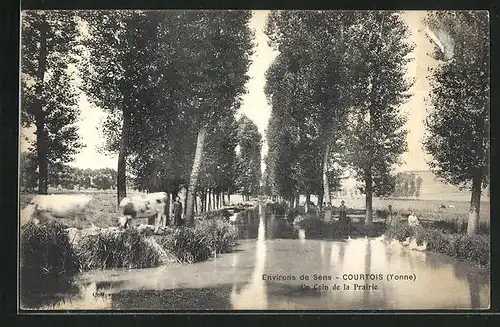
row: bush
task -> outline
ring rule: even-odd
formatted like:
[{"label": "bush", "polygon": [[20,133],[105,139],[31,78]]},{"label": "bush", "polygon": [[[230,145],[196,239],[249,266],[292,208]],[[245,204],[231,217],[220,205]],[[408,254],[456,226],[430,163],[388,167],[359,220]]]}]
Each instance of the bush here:
[{"label": "bush", "polygon": [[132,268],[142,268],[155,266],[160,263],[160,258],[157,252],[146,240],[144,235],[138,230],[134,228],[121,231],[107,230],[105,229],[95,235],[88,235],[84,236],[77,242],[75,251],[84,270],[93,269],[119,268],[123,267]]},{"label": "bush", "polygon": [[179,262],[192,263],[205,260],[211,257],[212,252],[206,239],[206,235],[196,233],[194,228],[184,226],[174,230],[173,233],[157,237],[158,244],[167,252],[175,257]]},{"label": "bush", "polygon": [[478,265],[485,266],[489,265],[490,261],[490,241],[488,235],[478,234],[472,236],[461,234],[445,232],[441,229],[418,226],[413,227],[403,224],[391,227],[387,232],[388,236],[401,241],[405,240],[408,237],[413,238],[414,236],[418,245],[422,244],[427,241],[427,250],[448,255],[457,259],[470,262]]},{"label": "bush", "polygon": [[30,271],[40,274],[54,274],[69,273],[78,271],[79,267],[78,259],[71,246],[64,225],[56,221],[52,221],[44,224],[37,224],[29,222],[21,228],[21,235],[20,239],[21,249],[20,257],[21,265],[21,269]]},{"label": "bush", "polygon": [[162,235],[153,235],[152,226],[143,225],[138,228],[122,230],[115,228],[102,229],[98,228],[85,229],[77,231],[75,238],[70,242],[65,226],[56,222],[39,225],[28,223],[21,229],[21,265],[24,270],[31,269],[31,275],[38,275],[50,272],[55,274],[93,269],[126,268],[143,268],[156,266],[166,261],[166,257],[171,261],[187,262],[191,263],[208,259],[215,254],[231,252],[234,247],[237,234],[235,229],[223,216],[219,215],[207,220],[198,220],[194,227],[170,228],[166,227],[160,228]]},{"label": "bush", "polygon": [[287,213],[288,208],[289,208],[287,203],[285,202],[270,202],[266,204],[266,207],[272,210],[273,213],[277,215],[286,215]]},{"label": "bush", "polygon": [[157,241],[164,250],[175,257],[180,262],[193,263],[209,259],[218,253],[224,253],[231,252],[234,248],[237,235],[236,230],[225,218],[219,216],[212,219],[198,220],[194,227],[182,227],[174,230],[169,234],[156,237]]},{"label": "bush", "polygon": [[295,218],[301,214],[301,210],[300,210],[296,208],[287,208],[286,213],[286,218],[288,222],[293,222]]},{"label": "bush", "polygon": [[406,238],[415,236],[415,227],[410,226],[406,224],[398,224],[394,226],[393,226],[387,230],[387,236],[388,236],[401,242],[405,240],[406,240]]},{"label": "bush", "polygon": [[205,236],[205,239],[208,244],[209,248],[217,253],[227,253],[232,252],[235,245],[235,242],[237,235],[236,229],[223,217],[217,217],[210,220],[202,220],[198,222],[195,226],[195,232]]},{"label": "bush", "polygon": [[223,208],[218,210],[212,211],[208,211],[201,214],[201,219],[205,220],[208,219],[214,219],[222,217],[226,219],[227,221],[231,216],[232,215],[230,212],[227,208]]},{"label": "bush", "polygon": [[305,230],[306,236],[308,238],[318,238],[327,237],[331,228],[329,228],[328,224],[322,220],[315,218],[303,218],[303,216],[299,216],[294,222],[294,225],[300,228]]}]

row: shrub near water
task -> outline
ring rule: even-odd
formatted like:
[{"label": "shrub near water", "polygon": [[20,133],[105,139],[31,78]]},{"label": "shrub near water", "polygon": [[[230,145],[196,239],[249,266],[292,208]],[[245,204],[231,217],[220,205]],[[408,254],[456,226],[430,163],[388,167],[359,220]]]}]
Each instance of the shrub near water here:
[{"label": "shrub near water", "polygon": [[194,227],[183,227],[176,229],[170,234],[156,237],[157,241],[163,249],[176,257],[179,262],[193,263],[209,259],[218,253],[224,253],[231,252],[234,247],[237,234],[235,229],[223,216],[205,220],[199,220]]},{"label": "shrub near water", "polygon": [[418,226],[413,227],[406,224],[399,224],[390,228],[387,232],[388,236],[398,240],[402,241],[409,237],[411,238],[415,237],[417,244],[422,244],[425,240],[427,243],[427,250],[444,254],[482,266],[488,266],[490,262],[490,241],[488,235],[478,234],[471,236],[464,234],[446,233],[441,230],[433,228],[429,228]]},{"label": "shrub near water", "polygon": [[70,243],[65,225],[55,222],[39,225],[29,223],[21,229],[21,265],[23,269],[31,269],[31,273],[42,274],[50,272],[57,273],[69,273],[81,270],[117,268],[141,268],[157,266],[165,261],[163,257],[165,253],[170,257],[174,257],[177,261],[191,263],[206,260],[219,253],[232,252],[237,234],[235,229],[223,216],[217,216],[212,219],[198,220],[194,227],[162,228],[162,234],[151,236],[153,232],[146,228],[137,228],[121,230],[114,228],[91,230],[85,229],[79,231],[82,235]]},{"label": "shrub near water", "polygon": [[136,229],[128,229],[123,231],[104,230],[96,235],[90,235],[84,236],[78,241],[75,251],[79,259],[84,270],[93,269],[118,268],[122,267],[133,268],[142,268],[155,266],[160,263],[159,253],[146,241],[144,236]]},{"label": "shrub near water", "polygon": [[44,224],[36,224],[29,222],[21,228],[21,235],[20,239],[21,249],[20,257],[22,270],[29,270],[35,273],[44,274],[52,273],[57,274],[77,271],[79,267],[78,259],[73,250],[69,242],[68,236],[65,230],[65,226],[55,221]]},{"label": "shrub near water", "polygon": [[213,219],[209,220],[205,220],[199,221],[195,228],[195,232],[200,234],[205,235],[209,248],[217,253],[227,253],[232,252],[235,245],[235,242],[237,235],[236,229],[229,223],[224,219],[220,217]]}]

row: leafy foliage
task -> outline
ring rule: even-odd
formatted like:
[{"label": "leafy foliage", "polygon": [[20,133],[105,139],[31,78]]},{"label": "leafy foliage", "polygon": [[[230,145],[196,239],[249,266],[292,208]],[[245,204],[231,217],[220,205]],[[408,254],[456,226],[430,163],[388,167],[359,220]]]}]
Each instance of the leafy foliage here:
[{"label": "leafy foliage", "polygon": [[428,163],[436,174],[452,184],[464,187],[471,186],[473,174],[480,174],[483,185],[488,185],[489,117],[489,96],[490,92],[489,83],[489,38],[487,12],[463,12],[452,12],[434,13],[427,18],[427,22],[430,28],[447,36],[450,40],[443,52],[436,45],[435,58],[443,60],[437,67],[431,70],[431,107],[426,123],[428,134],[424,143],[425,148],[433,157]]},{"label": "leafy foliage", "polygon": [[238,137],[239,152],[237,156],[238,172],[236,180],[236,190],[243,195],[254,195],[258,194],[260,190],[261,172],[261,158],[262,138],[255,123],[244,115],[238,121],[237,137]]},{"label": "leafy foliage", "polygon": [[21,65],[21,123],[25,128],[35,124],[37,137],[32,144],[32,150],[37,153],[37,159],[39,168],[39,193],[47,193],[48,166],[70,162],[83,145],[79,139],[76,123],[79,115],[79,109],[77,108],[78,94],[75,84],[75,77],[72,70],[80,53],[77,40],[78,30],[77,22],[74,14],[68,11],[23,11],[22,16]]},{"label": "leafy foliage", "polygon": [[272,111],[267,134],[270,150],[266,159],[267,163],[266,177],[272,192],[289,197],[295,192],[306,194],[318,194],[323,192],[322,177],[324,164],[328,171],[326,185],[335,182],[333,164],[335,160],[334,151],[327,156],[328,162],[323,162],[324,154],[328,146],[336,147],[336,141],[339,137],[340,126],[347,104],[344,88],[348,82],[343,55],[343,32],[350,23],[350,15],[339,12],[301,12],[277,11],[271,13],[266,28],[266,33],[270,38],[272,46],[280,52],[266,74],[266,92]]},{"label": "leafy foliage", "polygon": [[348,161],[357,173],[358,178],[366,183],[365,192],[371,192],[372,185],[368,185],[373,181],[373,190],[376,195],[382,195],[391,193],[394,187],[391,172],[395,165],[400,163],[400,156],[406,149],[406,136],[407,132],[404,128],[406,119],[401,112],[401,106],[409,96],[408,92],[411,85],[406,76],[406,66],[409,61],[408,55],[412,51],[412,47],[406,40],[409,32],[408,28],[397,13],[372,11],[359,14],[358,22],[351,27],[348,54],[355,63],[353,67],[354,75],[351,91],[355,99],[347,121],[348,131],[346,141],[346,147],[348,151]]},{"label": "leafy foliage", "polygon": [[489,113],[490,100],[489,73],[490,67],[488,13],[483,11],[470,12],[461,11],[459,12],[438,12],[429,14],[426,21],[429,28],[442,37],[435,42],[435,58],[442,61],[437,67],[431,70],[431,81],[430,110],[426,122],[428,132],[423,143],[425,150],[433,156],[428,163],[435,174],[450,183],[462,187],[471,187],[471,203],[468,230],[469,235],[475,234],[479,223],[480,199],[483,186],[487,186],[489,182],[489,132],[490,128]]},{"label": "leafy foliage", "polygon": [[20,177],[19,175],[20,185],[21,189],[31,191],[35,189],[37,185],[38,177],[36,172],[37,166],[37,160],[36,155],[32,152],[21,152],[20,157]]}]

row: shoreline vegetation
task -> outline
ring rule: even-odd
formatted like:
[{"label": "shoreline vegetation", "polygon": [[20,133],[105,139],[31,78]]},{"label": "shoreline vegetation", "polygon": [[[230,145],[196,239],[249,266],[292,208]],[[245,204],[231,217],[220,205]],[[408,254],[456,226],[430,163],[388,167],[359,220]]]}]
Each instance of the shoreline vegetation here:
[{"label": "shoreline vegetation", "polygon": [[218,254],[232,252],[236,244],[237,230],[229,223],[229,218],[233,213],[254,208],[255,204],[244,203],[204,213],[197,217],[194,226],[164,226],[158,227],[142,224],[136,227],[124,229],[117,227],[97,227],[77,228],[60,221],[52,221],[42,224],[28,223],[21,228],[21,269],[23,275],[72,275],[76,273],[95,269],[134,268],[146,268],[171,263],[194,263],[215,258]]},{"label": "shoreline vegetation", "polygon": [[[276,215],[282,215],[297,228],[303,230],[305,239],[345,239],[351,237],[381,237],[388,240],[396,240],[403,245],[417,250],[433,252],[447,255],[461,261],[469,262],[477,267],[488,268],[490,264],[490,231],[488,222],[481,221],[478,229],[478,233],[474,235],[467,235],[467,222],[453,217],[443,217],[439,219],[422,219],[419,226],[409,226],[407,220],[410,210],[404,210],[393,212],[392,222],[386,224],[386,220],[389,215],[387,210],[375,210],[372,225],[366,226],[363,219],[350,219],[364,214],[364,210],[354,209],[347,209],[347,219],[339,219],[335,218],[330,221],[324,221],[324,211],[319,211],[314,205],[306,214],[304,207],[290,208],[286,202],[269,202],[265,205]],[[332,217],[337,217],[338,209],[332,205]]]}]

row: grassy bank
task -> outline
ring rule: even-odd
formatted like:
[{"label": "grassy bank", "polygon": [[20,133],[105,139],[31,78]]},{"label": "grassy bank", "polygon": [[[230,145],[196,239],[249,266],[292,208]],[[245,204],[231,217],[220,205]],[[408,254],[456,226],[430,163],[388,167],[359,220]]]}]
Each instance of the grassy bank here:
[{"label": "grassy bank", "polygon": [[471,236],[464,234],[453,233],[445,229],[425,227],[423,226],[410,226],[407,224],[398,224],[389,228],[386,233],[388,237],[402,241],[408,238],[415,238],[418,245],[427,244],[426,250],[444,254],[461,260],[470,262],[479,266],[490,266],[490,236],[485,234],[478,234]]},{"label": "grassy bank", "polygon": [[83,229],[71,228],[59,222],[50,222],[42,225],[31,223],[26,224],[21,230],[21,271],[33,274],[70,275],[75,272],[93,269],[124,268],[138,268],[153,267],[168,262],[192,263],[209,259],[220,253],[231,252],[235,244],[236,232],[225,217],[217,216],[210,219],[197,220],[196,224],[192,227],[182,227],[178,228],[164,227],[155,233],[152,226],[143,225],[136,228],[121,230],[115,227],[101,228],[96,227]]}]

